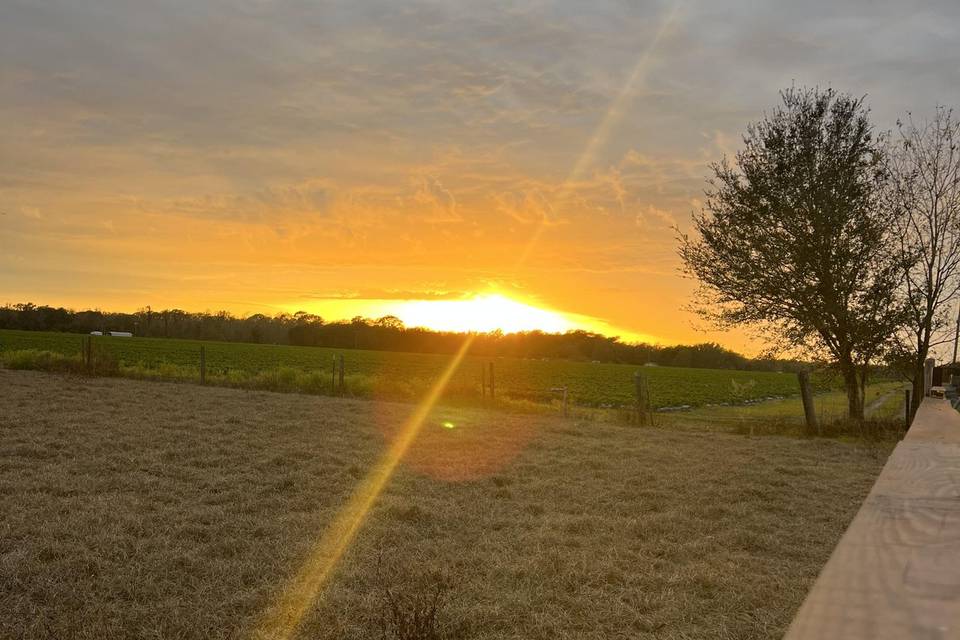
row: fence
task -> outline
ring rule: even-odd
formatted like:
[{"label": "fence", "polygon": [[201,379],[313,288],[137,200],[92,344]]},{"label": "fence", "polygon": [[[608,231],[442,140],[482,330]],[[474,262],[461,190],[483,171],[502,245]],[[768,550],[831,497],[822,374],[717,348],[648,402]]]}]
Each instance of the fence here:
[{"label": "fence", "polygon": [[[75,357],[79,348],[89,369],[92,349],[105,362],[114,361],[123,376],[201,381],[206,383],[400,400],[415,400],[423,396],[449,363],[450,354],[424,354],[352,350],[346,353],[329,348],[130,337],[120,339],[45,332],[0,331],[0,351],[27,350],[49,351]],[[633,415],[638,422],[652,422],[653,412],[686,410],[691,407],[736,405],[797,395],[797,376],[785,372],[649,367],[627,364],[468,355],[451,377],[445,397],[457,400],[554,406],[558,412],[578,408],[599,409]],[[812,383],[817,392],[831,388],[830,379],[816,376]],[[644,381],[638,387],[638,369]]]},{"label": "fence", "polygon": [[787,633],[786,640],[941,639],[960,637],[960,415],[946,399],[924,398],[905,439],[897,445],[873,487],[812,588]]}]

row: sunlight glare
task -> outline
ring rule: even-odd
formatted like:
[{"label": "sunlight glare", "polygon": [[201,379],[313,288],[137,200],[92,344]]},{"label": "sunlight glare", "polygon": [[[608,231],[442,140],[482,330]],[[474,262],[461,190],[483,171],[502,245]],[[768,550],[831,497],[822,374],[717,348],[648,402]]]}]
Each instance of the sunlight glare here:
[{"label": "sunlight glare", "polygon": [[261,640],[290,640],[295,634],[344,553],[348,550],[374,504],[419,433],[424,423],[467,353],[475,337],[467,336],[459,351],[454,355],[427,395],[415,409],[380,460],[359,484],[347,502],[319,538],[300,569],[287,586],[276,603],[269,610],[251,637]]},{"label": "sunlight glare", "polygon": [[506,333],[537,330],[553,333],[562,333],[575,328],[575,324],[559,313],[520,302],[499,294],[484,294],[463,300],[427,300],[402,302],[392,312],[409,327],[421,327],[442,331],[469,332],[488,332],[500,330]]}]

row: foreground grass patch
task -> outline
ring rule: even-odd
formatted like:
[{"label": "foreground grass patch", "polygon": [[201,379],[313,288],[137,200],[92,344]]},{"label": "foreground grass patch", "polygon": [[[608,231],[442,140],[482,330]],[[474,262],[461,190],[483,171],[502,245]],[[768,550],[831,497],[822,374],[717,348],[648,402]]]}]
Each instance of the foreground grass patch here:
[{"label": "foreground grass patch", "polygon": [[[397,575],[442,572],[456,586],[444,613],[463,638],[778,638],[884,463],[886,449],[838,442],[621,427],[443,407],[432,416],[300,630],[302,638],[378,638],[384,606],[377,587],[377,558],[389,558]],[[174,637],[179,638],[245,638],[300,565],[310,548],[413,408],[407,405],[0,370],[0,532],[0,638]]]}]

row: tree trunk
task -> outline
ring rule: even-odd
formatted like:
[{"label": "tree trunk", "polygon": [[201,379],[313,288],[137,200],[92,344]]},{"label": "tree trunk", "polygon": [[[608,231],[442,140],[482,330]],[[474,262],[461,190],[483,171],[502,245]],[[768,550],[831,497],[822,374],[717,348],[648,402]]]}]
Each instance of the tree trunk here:
[{"label": "tree trunk", "polygon": [[923,399],[924,391],[924,383],[925,373],[923,363],[915,368],[912,383],[911,401],[910,414],[911,420],[915,415]]},{"label": "tree trunk", "polygon": [[856,368],[851,364],[841,364],[843,378],[848,400],[848,415],[849,419],[859,422],[863,422],[864,417],[863,396],[860,378],[857,374]]},{"label": "tree trunk", "polygon": [[863,411],[863,417],[866,418],[866,386],[868,375],[869,365],[863,365],[860,375],[860,405]]}]

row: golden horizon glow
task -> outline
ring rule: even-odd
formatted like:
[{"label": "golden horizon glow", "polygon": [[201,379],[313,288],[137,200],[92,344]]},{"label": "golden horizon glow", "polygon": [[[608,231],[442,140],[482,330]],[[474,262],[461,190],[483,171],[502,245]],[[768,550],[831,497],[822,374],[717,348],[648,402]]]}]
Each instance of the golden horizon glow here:
[{"label": "golden horizon glow", "polygon": [[509,333],[538,330],[551,333],[563,333],[575,327],[575,323],[564,317],[561,313],[523,303],[500,294],[481,294],[465,300],[439,300],[407,301],[395,305],[392,313],[410,327],[421,327],[438,331],[471,332],[490,332],[498,330]]},{"label": "golden horizon glow", "polygon": [[338,299],[286,303],[280,306],[286,313],[295,313],[302,310],[319,315],[327,321],[342,321],[358,316],[374,320],[386,316],[396,316],[406,327],[463,333],[487,333],[500,330],[505,334],[538,330],[547,333],[564,333],[569,331],[580,330],[618,337],[627,342],[641,342],[649,344],[666,344],[659,336],[626,330],[594,317],[557,310],[531,301],[527,302],[498,291],[488,291],[460,299],[429,300],[425,299],[390,300],[386,299]]}]

